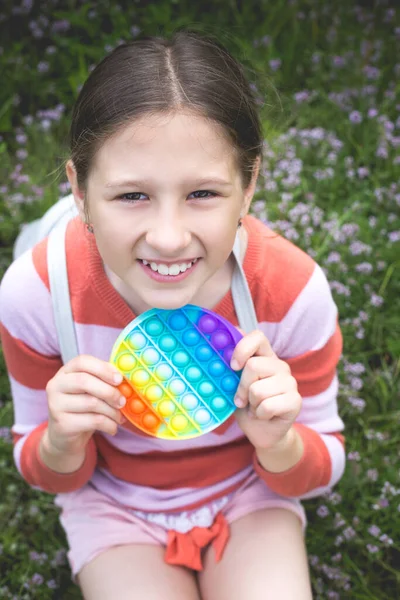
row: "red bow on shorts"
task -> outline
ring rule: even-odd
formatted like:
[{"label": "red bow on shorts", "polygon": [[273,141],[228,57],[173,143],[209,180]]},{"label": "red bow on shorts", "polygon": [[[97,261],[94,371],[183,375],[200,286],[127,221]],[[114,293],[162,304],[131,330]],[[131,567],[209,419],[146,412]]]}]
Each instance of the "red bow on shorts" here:
[{"label": "red bow on shorts", "polygon": [[178,565],[187,567],[193,570],[200,571],[203,569],[201,551],[211,543],[214,549],[216,562],[220,560],[229,537],[229,527],[222,513],[218,513],[211,527],[195,527],[187,533],[182,533],[172,530],[168,531],[167,545],[164,558],[166,563],[173,565]]}]

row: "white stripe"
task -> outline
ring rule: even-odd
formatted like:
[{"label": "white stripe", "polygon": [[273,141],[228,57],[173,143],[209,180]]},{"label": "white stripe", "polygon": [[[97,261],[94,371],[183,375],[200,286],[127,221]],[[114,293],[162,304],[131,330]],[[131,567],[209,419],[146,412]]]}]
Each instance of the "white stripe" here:
[{"label": "white stripe", "polygon": [[315,270],[304,288],[296,299],[283,319],[278,323],[260,321],[259,328],[269,340],[274,351],[280,358],[284,359],[302,355],[306,352],[322,349],[335,331],[338,311],[333,299],[329,285],[325,275],[320,267],[316,265]]},{"label": "white stripe", "polygon": [[[21,468],[21,454],[23,446],[28,436],[29,431],[26,435],[18,440],[14,446],[13,451],[13,455],[15,464],[19,472],[23,477],[22,473]],[[14,431],[15,431],[13,427],[12,429]],[[32,427],[33,431],[34,427]],[[18,433],[20,432],[15,432]]]},{"label": "white stripe", "polygon": [[25,386],[17,381],[9,374],[9,378],[12,396],[14,401],[14,420],[15,424],[13,429],[18,433],[14,428],[23,425],[31,426],[33,424],[37,425],[48,419],[48,409],[47,394],[45,390],[36,390]]},{"label": "white stripe", "polygon": [[115,477],[109,472],[103,469],[96,469],[91,481],[96,488],[101,492],[111,497],[117,502],[122,504],[139,510],[154,511],[163,511],[174,510],[206,500],[216,494],[221,493],[232,485],[237,484],[244,480],[253,471],[253,466],[250,465],[233,476],[218,483],[210,486],[199,488],[178,488],[170,490],[159,490],[154,488],[137,485],[123,481]]},{"label": "white stripe", "polygon": [[48,290],[35,269],[32,258],[32,251],[25,253],[12,263],[3,278],[0,288],[0,317],[3,324],[11,336],[21,341],[39,353],[49,356],[59,355],[58,345],[52,309],[51,298]]},{"label": "white stripe", "polygon": [[88,354],[99,358],[106,361],[109,361],[112,348],[122,330],[123,329],[99,325],[93,325],[89,324],[75,323],[75,328],[78,344],[80,354]]},{"label": "white stripe", "polygon": [[337,375],[336,374],[329,387],[321,393],[313,396],[303,397],[302,402],[302,407],[298,417],[297,421],[306,425],[314,429],[320,433],[326,433],[340,431],[344,429],[344,423],[338,414],[337,397],[339,384]]}]

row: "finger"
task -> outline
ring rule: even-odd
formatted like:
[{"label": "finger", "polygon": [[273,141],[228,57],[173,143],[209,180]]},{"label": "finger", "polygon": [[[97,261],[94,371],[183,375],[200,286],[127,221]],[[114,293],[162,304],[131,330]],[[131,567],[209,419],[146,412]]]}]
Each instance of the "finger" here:
[{"label": "finger", "polygon": [[288,377],[286,373],[278,373],[270,377],[262,379],[252,383],[249,389],[249,403],[255,410],[263,400],[282,394],[292,392],[297,393],[297,385],[296,381],[292,376]]},{"label": "finger", "polygon": [[102,414],[112,419],[118,424],[122,424],[125,419],[120,409],[114,408],[104,401],[94,396],[87,394],[63,394],[61,397],[61,401],[57,407],[57,413],[61,415],[59,418],[66,413],[95,413]]},{"label": "finger", "polygon": [[278,367],[275,363],[275,359],[264,357],[252,356],[247,362],[243,370],[234,400],[235,403],[240,409],[246,406],[249,400],[249,387],[255,382],[261,379],[274,375]]},{"label": "finger", "polygon": [[117,385],[121,383],[123,379],[122,375],[115,366],[108,362],[89,355],[79,355],[70,360],[63,368],[64,373],[84,372],[92,375],[112,385]]},{"label": "finger", "polygon": [[58,388],[61,393],[70,395],[75,394],[80,394],[84,393],[97,398],[106,402],[111,406],[116,408],[120,408],[125,405],[126,399],[121,393],[118,388],[106,383],[97,377],[87,373],[88,372],[75,372],[69,374],[62,379]]},{"label": "finger", "polygon": [[284,393],[267,399],[261,402],[255,410],[255,414],[258,419],[270,421],[278,418],[282,420],[293,421],[299,413],[301,406],[301,399],[299,393]]},{"label": "finger", "polygon": [[72,436],[83,433],[92,432],[97,430],[114,436],[118,430],[118,425],[114,420],[103,414],[97,413],[64,413],[63,422],[58,424],[57,427],[63,436],[71,435]]},{"label": "finger", "polygon": [[254,330],[254,331],[246,335],[237,343],[232,356],[230,364],[231,368],[235,370],[239,370],[243,368],[248,359],[252,356],[260,356],[271,357],[276,356],[268,340],[260,330]]}]

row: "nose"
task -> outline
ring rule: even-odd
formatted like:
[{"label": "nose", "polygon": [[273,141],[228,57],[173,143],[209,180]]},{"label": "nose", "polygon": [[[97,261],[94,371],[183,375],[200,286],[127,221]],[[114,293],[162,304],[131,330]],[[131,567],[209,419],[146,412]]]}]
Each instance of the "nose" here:
[{"label": "nose", "polygon": [[191,235],[185,224],[183,219],[172,213],[166,214],[163,212],[155,216],[146,234],[146,240],[147,244],[156,250],[160,257],[169,258],[178,257],[189,245],[191,241]]}]

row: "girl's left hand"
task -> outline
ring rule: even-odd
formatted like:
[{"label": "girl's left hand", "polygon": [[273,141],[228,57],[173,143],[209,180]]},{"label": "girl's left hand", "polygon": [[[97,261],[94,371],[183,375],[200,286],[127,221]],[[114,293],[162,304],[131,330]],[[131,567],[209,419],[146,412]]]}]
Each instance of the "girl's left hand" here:
[{"label": "girl's left hand", "polygon": [[265,335],[260,330],[256,330],[244,336],[238,343],[232,356],[231,367],[235,370],[243,370],[235,398],[235,404],[239,407],[235,414],[239,425],[247,437],[256,449],[277,449],[284,441],[286,436],[300,411],[302,400],[297,388],[297,383],[291,372],[289,365],[277,357]]}]

